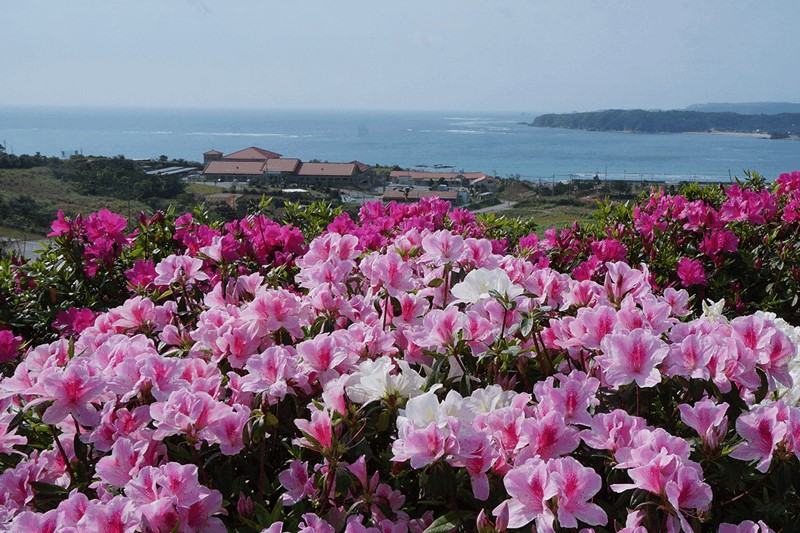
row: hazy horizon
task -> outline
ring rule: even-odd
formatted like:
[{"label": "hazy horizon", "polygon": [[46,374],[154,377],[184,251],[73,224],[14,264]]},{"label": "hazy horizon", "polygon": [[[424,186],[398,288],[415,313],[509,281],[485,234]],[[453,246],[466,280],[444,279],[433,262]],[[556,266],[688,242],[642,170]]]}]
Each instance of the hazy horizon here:
[{"label": "hazy horizon", "polygon": [[333,4],[320,0],[268,4],[254,0],[226,3],[221,0],[110,2],[102,0],[77,0],[64,5],[36,0],[9,2],[4,14],[9,23],[0,36],[0,50],[4,50],[4,83],[0,84],[0,106],[100,108],[464,112],[544,113],[620,109],[678,109],[710,102],[800,102],[800,70],[796,66],[800,43],[791,37],[800,18],[800,3],[789,0],[731,3],[721,0],[644,3],[615,0],[598,3],[573,0],[516,1],[442,0],[435,2],[416,0],[393,4],[354,0]]}]

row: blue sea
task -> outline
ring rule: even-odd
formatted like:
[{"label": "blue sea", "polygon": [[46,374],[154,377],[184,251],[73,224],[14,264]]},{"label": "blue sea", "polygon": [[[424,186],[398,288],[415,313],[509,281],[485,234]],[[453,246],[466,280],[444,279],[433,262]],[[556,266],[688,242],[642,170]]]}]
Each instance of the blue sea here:
[{"label": "blue sea", "polygon": [[156,158],[162,155],[201,162],[203,152],[214,149],[227,153],[252,145],[304,160],[350,161],[424,169],[450,167],[459,171],[480,171],[504,177],[513,175],[532,180],[600,175],[615,178],[727,180],[730,175],[742,177],[744,169],[756,170],[772,180],[785,171],[800,170],[800,142],[742,136],[691,134],[637,134],[534,128],[522,123],[532,121],[536,114],[520,113],[342,111],[123,109],[91,108],[33,108],[0,106],[0,140],[12,154],[34,153],[62,157],[77,152],[87,155],[124,156],[131,158]]}]

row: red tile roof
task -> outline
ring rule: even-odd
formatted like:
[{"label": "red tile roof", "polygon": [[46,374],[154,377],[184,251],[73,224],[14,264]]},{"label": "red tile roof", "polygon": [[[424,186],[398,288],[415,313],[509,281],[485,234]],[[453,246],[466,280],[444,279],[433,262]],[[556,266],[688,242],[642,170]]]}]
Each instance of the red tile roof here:
[{"label": "red tile roof", "polygon": [[352,176],[356,171],[357,166],[353,163],[302,163],[302,164],[296,174],[300,176]]},{"label": "red tile roof", "polygon": [[279,172],[294,173],[300,164],[300,159],[292,159],[274,158],[266,160],[265,165],[266,165],[265,170],[268,172]]},{"label": "red tile roof", "polygon": [[234,175],[251,176],[264,174],[264,167],[265,165],[263,161],[229,161],[224,159],[209,162],[203,170],[203,174],[208,175]]},{"label": "red tile roof", "polygon": [[354,164],[355,164],[359,170],[361,172],[365,172],[372,168],[368,165],[356,160],[353,161],[350,162]]},{"label": "red tile roof", "polygon": [[256,160],[261,161],[269,159],[282,157],[280,154],[255,147],[250,147],[227,155],[222,158],[229,160]]},{"label": "red tile roof", "polygon": [[222,152],[215,150],[210,150],[206,152],[205,151],[203,155],[222,155]]}]

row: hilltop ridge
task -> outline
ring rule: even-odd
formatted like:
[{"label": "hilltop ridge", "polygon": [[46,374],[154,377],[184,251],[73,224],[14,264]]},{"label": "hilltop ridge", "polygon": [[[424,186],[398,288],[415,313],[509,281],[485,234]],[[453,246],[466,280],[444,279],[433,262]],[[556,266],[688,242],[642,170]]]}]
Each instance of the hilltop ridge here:
[{"label": "hilltop ridge", "polygon": [[773,134],[777,136],[800,135],[800,113],[760,114],[743,114],[731,112],[707,112],[680,110],[657,111],[612,109],[600,111],[562,114],[547,114],[536,117],[530,125],[536,127],[578,129],[594,131],[614,131],[644,133],[720,132]]}]

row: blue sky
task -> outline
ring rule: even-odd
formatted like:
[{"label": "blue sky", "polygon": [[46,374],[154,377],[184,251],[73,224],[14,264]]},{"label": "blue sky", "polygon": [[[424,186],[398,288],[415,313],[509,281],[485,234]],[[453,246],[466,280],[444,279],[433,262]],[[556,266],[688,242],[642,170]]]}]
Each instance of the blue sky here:
[{"label": "blue sky", "polygon": [[3,55],[0,105],[42,105],[233,108],[564,111],[612,108],[679,108],[696,102],[800,101],[800,41],[797,37],[800,3],[796,0],[732,1],[422,0],[387,2],[372,0],[137,0],[72,0],[68,2],[19,0],[4,2],[0,49]]}]

